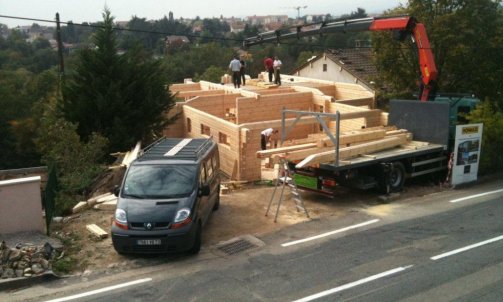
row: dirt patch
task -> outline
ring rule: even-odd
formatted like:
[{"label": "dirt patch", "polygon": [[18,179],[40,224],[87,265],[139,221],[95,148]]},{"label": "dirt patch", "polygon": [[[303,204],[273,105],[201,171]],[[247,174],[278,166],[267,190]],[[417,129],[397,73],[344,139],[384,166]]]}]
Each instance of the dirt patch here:
[{"label": "dirt patch", "polygon": [[[274,222],[280,190],[278,190],[267,217],[265,215],[274,187],[265,185],[246,185],[239,189],[233,190],[228,194],[221,196],[221,205],[218,211],[214,212],[203,232],[203,249],[212,247],[219,243],[241,235],[248,234],[259,237],[279,230],[290,225],[305,222],[309,220],[302,211],[298,212],[287,188],[279,212],[277,222]],[[94,223],[110,233],[113,211],[106,211],[90,209],[63,224],[57,231],[61,236],[66,237],[66,243],[74,247],[72,257],[76,262],[75,267],[77,271],[106,269],[111,265],[137,259],[137,257],[119,255],[114,251],[110,237],[102,240],[95,239],[86,229],[86,225]],[[378,205],[377,198],[378,194],[374,191],[362,191],[340,188],[333,198],[309,192],[302,192],[302,196],[311,219],[317,219],[344,215],[352,211],[357,211]],[[401,198],[420,196],[442,190],[442,188],[433,186],[413,186],[405,190]]]}]

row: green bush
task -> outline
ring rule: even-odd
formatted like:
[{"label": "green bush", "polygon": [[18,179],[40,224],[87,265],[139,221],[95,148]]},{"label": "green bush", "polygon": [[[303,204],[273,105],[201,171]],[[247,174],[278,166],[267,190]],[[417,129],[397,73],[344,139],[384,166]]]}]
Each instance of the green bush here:
[{"label": "green bush", "polygon": [[490,101],[487,99],[474,109],[467,117],[470,123],[483,123],[483,134],[481,155],[480,162],[480,174],[485,174],[500,171],[503,169],[503,158],[501,155],[501,150],[503,150],[503,113],[496,103]]},{"label": "green bush", "polygon": [[83,195],[85,191],[94,180],[103,170],[102,163],[106,154],[107,140],[98,134],[93,134],[87,142],[82,142],[76,131],[77,126],[57,116],[55,107],[50,105],[47,105],[43,116],[40,121],[40,126],[35,143],[44,163],[48,165],[55,164],[57,170],[60,190],[56,197],[55,215],[61,215],[68,214],[77,201],[75,198],[79,195]]}]

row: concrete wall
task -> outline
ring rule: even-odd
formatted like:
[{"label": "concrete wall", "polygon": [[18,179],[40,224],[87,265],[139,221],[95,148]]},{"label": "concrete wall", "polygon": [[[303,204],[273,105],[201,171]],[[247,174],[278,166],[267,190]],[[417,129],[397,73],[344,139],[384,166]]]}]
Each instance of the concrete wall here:
[{"label": "concrete wall", "polygon": [[22,178],[10,180],[0,181],[0,234],[5,234],[28,231],[44,232],[45,229],[42,215],[41,192],[40,188],[41,176]]}]

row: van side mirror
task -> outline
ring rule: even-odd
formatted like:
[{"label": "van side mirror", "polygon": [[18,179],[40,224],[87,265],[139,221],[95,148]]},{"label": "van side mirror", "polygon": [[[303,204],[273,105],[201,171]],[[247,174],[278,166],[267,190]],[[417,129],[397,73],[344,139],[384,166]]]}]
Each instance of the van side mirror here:
[{"label": "van side mirror", "polygon": [[210,194],[210,188],[208,184],[203,184],[200,189],[200,195],[203,196],[209,196]]},{"label": "van side mirror", "polygon": [[117,198],[119,195],[120,191],[120,187],[117,185],[115,185],[112,192],[113,192],[113,193]]}]

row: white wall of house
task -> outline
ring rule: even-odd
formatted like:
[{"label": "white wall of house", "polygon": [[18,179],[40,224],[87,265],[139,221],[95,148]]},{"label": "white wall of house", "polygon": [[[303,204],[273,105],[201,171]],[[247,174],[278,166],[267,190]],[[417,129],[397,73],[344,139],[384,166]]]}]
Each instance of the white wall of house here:
[{"label": "white wall of house", "polygon": [[357,84],[361,85],[369,90],[369,91],[373,91],[373,89],[357,78],[342,67],[342,62],[340,66],[330,59],[324,56],[319,59],[313,61],[308,65],[298,71],[295,75],[303,77],[318,79],[330,81],[346,83]]},{"label": "white wall of house", "polygon": [[45,228],[42,214],[41,193],[40,188],[41,176],[31,177],[0,181],[0,234],[5,234],[28,231],[44,232]]}]

